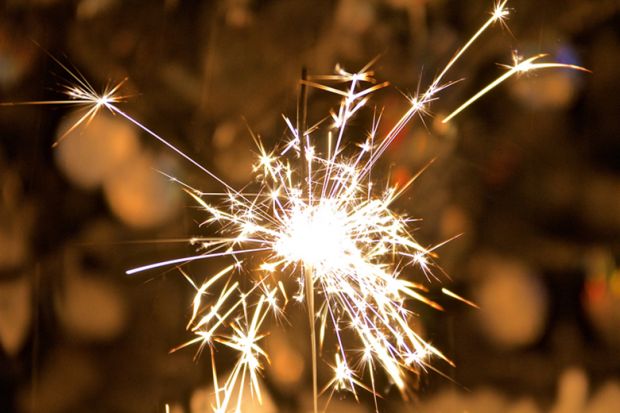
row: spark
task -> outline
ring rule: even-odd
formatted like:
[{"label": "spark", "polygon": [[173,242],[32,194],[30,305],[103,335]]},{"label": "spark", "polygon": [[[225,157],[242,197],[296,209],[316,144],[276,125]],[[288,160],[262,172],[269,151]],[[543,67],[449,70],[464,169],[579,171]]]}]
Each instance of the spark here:
[{"label": "spark", "polygon": [[[174,350],[194,344],[210,351],[214,390],[213,410],[217,412],[241,411],[243,391],[248,391],[261,402],[260,376],[270,360],[260,343],[268,333],[267,320],[284,318],[290,302],[305,303],[308,311],[313,349],[318,345],[322,355],[326,353],[327,336],[334,339],[332,376],[321,392],[349,391],[357,398],[358,389],[369,391],[377,401],[376,380],[381,372],[403,395],[407,395],[409,373],[418,374],[437,358],[454,365],[444,354],[420,336],[412,326],[417,302],[441,311],[442,306],[426,297],[427,288],[410,280],[415,271],[421,272],[431,281],[437,255],[434,251],[446,242],[426,248],[412,236],[414,219],[393,209],[393,203],[418,178],[418,174],[402,187],[384,185],[371,179],[372,172],[386,150],[407,124],[416,116],[427,116],[431,105],[442,91],[456,82],[444,80],[448,72],[468,49],[496,22],[504,26],[509,13],[505,0],[495,4],[490,16],[448,63],[425,91],[409,97],[409,108],[382,138],[376,136],[381,115],[375,113],[371,132],[361,143],[347,144],[350,120],[366,107],[374,92],[387,86],[387,82],[376,82],[371,64],[352,74],[338,66],[334,75],[310,76],[302,81],[303,85],[339,96],[340,102],[329,118],[305,129],[284,117],[290,135],[289,140],[268,151],[259,138],[253,135],[259,154],[253,169],[260,188],[252,193],[238,191],[162,137],[119,108],[118,104],[124,100],[118,92],[124,81],[98,94],[85,79],[57,61],[72,76],[75,83],[63,89],[68,100],[29,103],[34,104],[71,103],[85,106],[86,112],[63,137],[105,109],[126,119],[194,165],[222,186],[222,193],[204,193],[172,177],[208,215],[203,224],[217,226],[219,237],[193,238],[189,241],[199,247],[195,255],[145,265],[126,272],[132,274],[167,266],[177,266],[196,291],[187,328],[194,337]],[[573,65],[539,62],[543,54],[524,59],[519,58],[506,72],[480,90],[443,120],[448,122],[474,102],[512,76],[546,68],[584,69]],[[198,284],[181,269],[185,263],[225,256],[234,262]],[[237,361],[224,379],[217,372],[216,347],[223,347],[237,353]],[[313,357],[314,401],[317,412],[316,363]],[[474,306],[472,302],[445,289],[444,294]],[[327,140],[324,154],[316,143]]]},{"label": "spark", "polygon": [[474,308],[479,309],[480,307],[475,303],[453,292],[446,288],[442,288],[441,291],[446,295],[462,302]]},{"label": "spark", "polygon": [[72,81],[61,85],[62,92],[68,98],[64,100],[30,101],[24,102],[12,102],[0,103],[0,106],[43,105],[68,105],[77,106],[83,108],[84,112],[81,117],[54,142],[53,146],[56,146],[80,126],[87,125],[99,114],[102,109],[106,109],[112,112],[116,108],[113,106],[126,100],[128,96],[121,95],[119,91],[128,79],[126,78],[112,86],[106,86],[102,92],[98,93],[86,79],[77,71],[73,71],[55,57],[48,53],[48,56],[52,59],[71,77]]},{"label": "spark", "polygon": [[589,70],[576,65],[551,62],[537,62],[539,59],[544,58],[547,54],[540,54],[524,59],[518,55],[513,56],[514,64],[511,66],[502,65],[508,70],[501,76],[494,80],[470,98],[448,116],[441,121],[446,123],[456,116],[473,103],[503,82],[516,75],[520,75],[542,69],[555,68],[562,68],[589,72]]}]

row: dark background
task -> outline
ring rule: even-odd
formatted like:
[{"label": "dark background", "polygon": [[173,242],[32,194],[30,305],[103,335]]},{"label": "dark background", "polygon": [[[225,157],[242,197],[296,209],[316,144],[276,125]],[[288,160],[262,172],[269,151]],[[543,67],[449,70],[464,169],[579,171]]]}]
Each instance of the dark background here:
[{"label": "dark background", "polygon": [[[620,5],[615,1],[512,1],[508,28],[492,27],[451,71],[448,78],[463,81],[443,92],[424,123],[416,118],[399,137],[378,167],[380,174],[398,182],[414,174],[432,158],[438,159],[396,208],[423,219],[415,236],[429,246],[461,233],[465,234],[439,249],[441,268],[431,294],[447,308],[443,314],[421,308],[421,330],[456,363],[456,369],[439,362],[412,383],[416,396],[406,404],[383,380],[381,411],[476,412],[611,412],[620,410],[620,229]],[[180,190],[153,170],[164,170],[205,191],[219,190],[212,180],[145,134],[106,114],[52,148],[74,115],[64,106],[0,106],[0,412],[163,412],[165,402],[176,412],[197,412],[209,391],[211,372],[208,358],[193,359],[193,348],[168,355],[168,351],[188,338],[185,328],[193,290],[177,271],[160,271],[129,277],[123,271],[137,265],[192,253],[192,246],[171,240],[204,233],[195,225],[205,217]],[[97,90],[127,77],[123,109],[238,188],[250,181],[254,147],[245,124],[261,136],[268,147],[280,141],[286,130],[280,114],[294,115],[301,67],[315,74],[331,73],[337,62],[354,72],[378,55],[376,77],[393,85],[375,94],[375,105],[385,108],[384,125],[392,125],[406,108],[405,94],[424,88],[489,15],[491,1],[397,0],[283,1],[223,0],[217,1],[5,0],[0,9],[0,101],[58,100],[69,76],[50,56],[82,74]],[[265,393],[271,401],[262,411],[307,411],[310,383],[304,323],[300,322],[270,335],[268,347],[282,357],[265,371]],[[593,73],[552,70],[509,80],[445,126],[437,121],[502,72],[496,63],[511,63],[513,49],[527,55],[549,53],[549,60],[582,65]],[[309,97],[309,117],[317,120],[338,104],[336,97],[313,91]],[[359,405],[346,393],[329,407],[335,411],[373,411],[372,398],[363,394]],[[479,303],[479,311],[437,293],[443,285]],[[200,279],[224,262],[213,261],[189,268]],[[361,116],[355,125],[363,132],[370,118]]]}]

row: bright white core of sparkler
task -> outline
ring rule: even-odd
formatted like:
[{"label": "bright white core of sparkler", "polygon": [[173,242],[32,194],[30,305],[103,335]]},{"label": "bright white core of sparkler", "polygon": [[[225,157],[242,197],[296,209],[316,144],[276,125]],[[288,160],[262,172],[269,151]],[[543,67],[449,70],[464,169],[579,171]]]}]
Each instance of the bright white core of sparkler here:
[{"label": "bright white core of sparkler", "polygon": [[302,262],[306,265],[327,271],[342,267],[341,263],[346,257],[356,253],[355,241],[350,234],[350,230],[347,225],[347,215],[338,209],[333,201],[328,200],[315,206],[306,206],[295,208],[290,216],[286,221],[285,229],[275,245],[275,251],[288,261],[297,262]]}]

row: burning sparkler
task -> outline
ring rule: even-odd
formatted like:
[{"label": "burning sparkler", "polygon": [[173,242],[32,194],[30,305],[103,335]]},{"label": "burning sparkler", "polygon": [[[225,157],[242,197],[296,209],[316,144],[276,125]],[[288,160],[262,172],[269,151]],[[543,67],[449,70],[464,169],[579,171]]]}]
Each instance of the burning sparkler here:
[{"label": "burning sparkler", "polygon": [[[377,398],[376,377],[381,371],[405,396],[408,388],[408,372],[418,373],[433,358],[439,358],[451,364],[450,360],[412,329],[413,301],[438,309],[442,308],[425,296],[426,287],[409,280],[409,275],[416,267],[429,277],[438,246],[422,246],[411,234],[412,219],[392,209],[393,202],[413,183],[415,177],[402,187],[384,186],[371,178],[372,169],[402,129],[414,116],[426,114],[439,92],[454,82],[444,81],[448,71],[488,28],[507,19],[506,0],[495,5],[490,17],[448,63],[426,91],[411,98],[409,108],[384,137],[377,136],[380,114],[375,116],[370,133],[353,151],[345,142],[350,119],[365,106],[373,92],[388,85],[376,81],[370,64],[355,74],[338,67],[335,75],[307,77],[302,84],[341,96],[339,108],[331,114],[331,122],[321,122],[308,128],[285,117],[290,137],[285,143],[271,150],[266,149],[258,137],[253,137],[260,153],[254,171],[261,188],[254,194],[238,191],[154,132],[118,108],[120,84],[99,95],[82,77],[72,74],[75,83],[66,88],[68,100],[36,103],[68,103],[85,105],[87,111],[73,127],[88,121],[104,108],[125,118],[199,168],[223,186],[222,194],[205,194],[173,177],[208,215],[205,224],[218,226],[220,237],[191,239],[199,248],[196,255],[150,264],[126,272],[132,274],[164,266],[180,266],[191,261],[227,256],[233,263],[198,285],[180,269],[196,290],[191,317],[187,326],[195,337],[183,345],[198,344],[201,350],[210,349],[215,390],[213,410],[217,412],[240,411],[243,391],[248,390],[261,401],[259,376],[270,360],[260,341],[266,334],[266,319],[281,317],[292,301],[304,303],[308,309],[313,360],[314,411],[318,412],[317,347],[322,350],[327,336],[332,334],[336,345],[328,359],[333,359],[333,378],[324,385],[322,392],[349,391],[356,397],[360,388],[369,391]],[[447,122],[500,83],[515,75],[546,68],[560,67],[584,70],[578,66],[539,62],[543,54],[515,61],[505,73],[485,87],[443,120]],[[214,349],[219,344],[237,352],[238,358],[231,372],[223,380],[217,373]],[[326,140],[328,148],[323,153],[317,144]],[[444,288],[446,295],[468,302]]]}]

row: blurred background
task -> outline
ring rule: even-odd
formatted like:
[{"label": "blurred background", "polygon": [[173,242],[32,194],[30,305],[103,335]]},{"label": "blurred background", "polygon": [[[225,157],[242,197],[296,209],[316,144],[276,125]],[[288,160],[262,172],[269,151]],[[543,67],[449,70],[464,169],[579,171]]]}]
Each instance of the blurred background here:
[{"label": "blurred background", "polygon": [[[463,234],[440,249],[438,278],[431,293],[447,310],[442,313],[420,307],[419,331],[456,363],[455,368],[439,363],[412,383],[416,394],[408,403],[383,379],[380,411],[427,412],[597,413],[620,411],[620,66],[620,4],[615,0],[514,0],[508,29],[495,26],[457,64],[447,78],[463,81],[443,92],[423,124],[417,118],[400,135],[377,169],[394,181],[405,181],[432,158],[436,159],[396,208],[422,220],[416,239],[429,245]],[[128,277],[124,270],[143,264],[193,253],[187,237],[213,233],[216,228],[197,228],[205,216],[180,189],[155,171],[162,170],[206,192],[220,190],[214,181],[124,120],[102,113],[87,127],[71,132],[56,149],[51,146],[81,115],[66,106],[0,107],[0,412],[38,413],[101,412],[164,412],[166,402],[174,413],[210,412],[211,369],[208,357],[194,359],[195,348],[169,354],[169,350],[190,338],[185,329],[194,290],[177,271],[160,270]],[[377,56],[376,77],[393,85],[375,94],[373,103],[384,108],[383,128],[393,124],[408,107],[404,94],[424,88],[486,18],[493,6],[491,1],[405,0],[219,0],[215,1],[3,0],[0,11],[0,102],[56,100],[68,75],[46,52],[83,74],[98,90],[127,78],[125,110],[237,188],[252,182],[253,144],[245,124],[262,136],[268,148],[286,136],[282,112],[294,118],[301,67],[306,66],[311,74],[331,74],[337,62],[354,72]],[[274,357],[264,376],[265,404],[259,407],[248,400],[247,412],[309,412],[311,379],[305,323],[274,329],[264,344]],[[527,55],[548,52],[551,60],[586,66],[593,74],[560,70],[541,72],[508,81],[446,126],[437,121],[503,71],[496,63],[511,64],[513,49]],[[342,394],[334,398],[328,412],[374,412],[372,397]],[[320,119],[339,102],[324,92],[309,92],[309,119]],[[187,269],[199,280],[224,264],[216,259]],[[478,303],[480,311],[437,293],[442,285]],[[369,118],[357,119],[362,130],[370,128]]]}]

